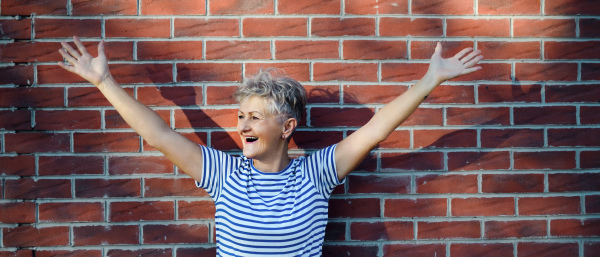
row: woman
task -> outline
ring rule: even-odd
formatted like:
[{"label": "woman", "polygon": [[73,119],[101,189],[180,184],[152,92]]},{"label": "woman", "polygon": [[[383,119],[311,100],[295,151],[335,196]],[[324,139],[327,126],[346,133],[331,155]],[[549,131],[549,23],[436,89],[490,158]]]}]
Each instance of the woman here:
[{"label": "woman", "polygon": [[104,43],[100,42],[98,49],[99,56],[94,58],[88,53],[78,38],[74,37],[78,52],[65,42],[59,51],[68,63],[59,62],[59,66],[79,75],[94,84],[116,109],[128,124],[152,146],[160,151],[177,166],[196,181],[197,186],[204,188],[214,200],[216,208],[217,256],[320,256],[327,221],[328,199],[335,186],[343,183],[344,179],[369,153],[378,143],[382,141],[411,114],[433,89],[446,80],[473,72],[481,68],[475,66],[483,57],[468,47],[447,60],[441,57],[442,46],[438,43],[425,76],[407,91],[379,110],[367,124],[338,143],[305,157],[291,159],[288,155],[288,141],[297,127],[306,103],[306,93],[299,83],[287,77],[274,77],[267,71],[245,80],[235,94],[239,104],[237,131],[243,144],[243,157],[233,157],[214,149],[199,145],[176,133],[153,111],[133,98],[120,87],[111,76],[104,52]]}]

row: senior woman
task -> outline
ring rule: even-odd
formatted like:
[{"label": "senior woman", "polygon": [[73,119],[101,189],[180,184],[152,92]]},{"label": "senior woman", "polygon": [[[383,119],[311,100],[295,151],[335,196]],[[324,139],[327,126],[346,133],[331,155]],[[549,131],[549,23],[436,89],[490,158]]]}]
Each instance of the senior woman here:
[{"label": "senior woman", "polygon": [[328,217],[328,200],[333,189],[344,182],[344,178],[361,162],[378,143],[386,139],[418,106],[435,87],[446,80],[476,71],[481,67],[475,66],[483,57],[468,47],[447,60],[441,57],[442,47],[437,44],[426,75],[407,91],[380,109],[367,124],[338,143],[307,156],[291,159],[288,155],[288,143],[301,118],[306,102],[305,89],[293,79],[263,71],[245,80],[234,95],[239,103],[237,130],[243,145],[243,156],[234,157],[222,152],[193,142],[174,131],[153,111],[132,97],[116,83],[109,71],[102,41],[98,46],[98,57],[93,58],[86,50],[78,38],[73,38],[78,51],[65,42],[59,51],[67,62],[58,65],[84,78],[96,86],[116,109],[128,124],[152,146],[160,151],[177,166],[196,181],[197,186],[205,189],[214,200],[216,208],[215,220],[218,256],[320,256]]}]

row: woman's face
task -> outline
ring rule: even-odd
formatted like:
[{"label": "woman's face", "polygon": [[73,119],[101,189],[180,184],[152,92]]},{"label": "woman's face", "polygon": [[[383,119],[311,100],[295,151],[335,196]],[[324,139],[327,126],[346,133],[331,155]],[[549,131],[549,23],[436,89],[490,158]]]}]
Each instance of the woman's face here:
[{"label": "woman's face", "polygon": [[243,146],[243,155],[249,158],[261,160],[266,160],[266,158],[277,156],[278,152],[282,150],[281,147],[285,142],[282,138],[284,131],[284,126],[280,122],[277,115],[272,114],[267,110],[268,103],[266,99],[259,97],[251,97],[240,103],[238,114],[237,130],[241,138]]}]

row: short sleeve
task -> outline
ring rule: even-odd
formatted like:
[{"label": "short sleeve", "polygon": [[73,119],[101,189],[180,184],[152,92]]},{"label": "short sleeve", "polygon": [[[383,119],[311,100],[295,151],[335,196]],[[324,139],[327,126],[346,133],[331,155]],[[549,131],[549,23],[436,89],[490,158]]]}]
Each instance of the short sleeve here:
[{"label": "short sleeve", "polygon": [[308,156],[305,160],[305,171],[311,181],[317,190],[325,199],[329,199],[330,196],[335,187],[345,182],[345,178],[341,181],[338,179],[334,153],[337,145],[332,145]]},{"label": "short sleeve", "polygon": [[239,163],[239,158],[234,157],[221,151],[201,145],[203,157],[203,163],[202,176],[200,181],[196,181],[196,186],[205,189],[208,194],[216,201],[222,190],[225,179],[231,175],[237,168]]}]

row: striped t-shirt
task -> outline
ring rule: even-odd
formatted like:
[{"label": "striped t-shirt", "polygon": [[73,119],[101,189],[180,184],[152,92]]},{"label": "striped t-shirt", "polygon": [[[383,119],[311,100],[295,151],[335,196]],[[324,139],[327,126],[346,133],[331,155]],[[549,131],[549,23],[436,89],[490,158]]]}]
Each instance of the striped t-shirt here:
[{"label": "striped t-shirt", "polygon": [[321,256],[328,214],[328,200],[334,187],[344,182],[338,180],[334,159],[335,144],[308,156],[293,159],[285,169],[277,173],[264,173],[253,167],[252,160],[245,157],[233,157],[221,151],[202,146],[204,166],[201,181],[196,182],[197,186],[205,189],[215,202],[216,210],[215,216],[217,247],[217,256]]}]

